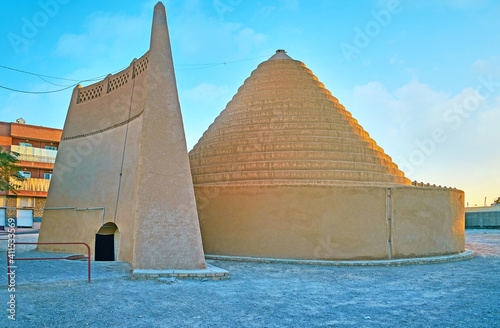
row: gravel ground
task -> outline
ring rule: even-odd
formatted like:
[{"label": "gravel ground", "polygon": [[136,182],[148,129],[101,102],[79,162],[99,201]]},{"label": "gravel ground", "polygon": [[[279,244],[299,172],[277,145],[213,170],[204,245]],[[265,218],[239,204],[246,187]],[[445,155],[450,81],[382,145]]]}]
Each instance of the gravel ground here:
[{"label": "gravel ground", "polygon": [[[0,327],[321,327],[325,326],[346,327],[500,327],[500,230],[468,230],[466,234],[467,248],[475,251],[477,256],[473,259],[451,263],[397,267],[333,267],[215,261],[208,262],[231,272],[231,280],[227,281],[134,281],[124,277],[130,269],[127,263],[93,263],[93,273],[98,279],[88,284],[82,271],[80,276],[70,271],[84,270],[85,262],[64,260],[44,262],[53,264],[44,269],[33,264],[42,262],[28,261],[19,266],[18,279],[27,278],[16,289],[16,321],[8,320],[6,311],[9,294],[5,281],[0,287],[0,298],[6,310],[0,318]],[[38,256],[43,254],[31,252],[26,246],[17,250],[17,256]],[[18,241],[33,239],[35,235],[18,236]],[[52,281],[47,276],[42,270],[47,270],[52,274]],[[5,270],[5,247],[1,264]]]}]

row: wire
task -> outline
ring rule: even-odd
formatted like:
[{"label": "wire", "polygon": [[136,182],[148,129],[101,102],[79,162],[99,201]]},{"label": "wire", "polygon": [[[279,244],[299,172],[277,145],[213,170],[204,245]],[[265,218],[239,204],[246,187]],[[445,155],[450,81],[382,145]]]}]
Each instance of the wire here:
[{"label": "wire", "polygon": [[[81,83],[85,82],[89,82],[102,79],[108,75],[108,74],[102,75],[89,79],[81,80],[77,80],[62,78],[41,74],[20,70],[0,65],[0,68],[4,68],[10,70],[36,76],[42,80],[53,85],[58,86],[62,86],[65,88],[55,90],[45,91],[28,91],[16,89],[11,88],[0,85],[0,88],[8,90],[14,92],[30,94],[44,94],[60,92],[71,88],[75,87]],[[70,81],[78,81],[77,83],[69,85],[63,85],[54,83],[43,78],[46,77]],[[109,74],[112,74],[123,70],[129,66],[127,66],[114,71]]]},{"label": "wire", "polygon": [[[100,79],[107,76],[108,74],[102,75],[93,78],[81,80],[64,78],[47,75],[36,73],[26,71],[2,65],[0,65],[0,68],[2,68],[22,73],[36,76],[47,82],[52,83],[42,78],[43,77],[56,79],[70,81],[77,82],[81,82],[92,81],[98,79]],[[114,73],[122,70],[128,67],[129,66],[126,66],[121,68],[110,73],[109,74],[113,74]]]},{"label": "wire", "polygon": [[29,91],[21,90],[10,88],[3,86],[0,85],[0,88],[15,92],[31,94],[42,94],[53,93],[63,91],[76,86],[79,83],[72,85],[71,85],[62,89],[57,90],[45,91]]},{"label": "wire", "polygon": [[[0,88],[14,92],[24,93],[29,94],[44,94],[60,92],[76,86],[84,82],[89,82],[102,79],[107,76],[123,70],[129,66],[124,67],[114,71],[108,74],[98,76],[90,79],[80,80],[64,78],[48,75],[31,72],[18,69],[1,65],[0,64],[0,68],[1,68],[21,73],[35,76],[47,83],[57,86],[65,87],[64,88],[55,90],[45,91],[28,91],[16,89],[11,88],[0,85]],[[215,63],[197,64],[180,64],[175,66],[199,66],[201,67],[179,68],[176,70],[196,70],[210,68],[218,66],[241,62],[254,60],[259,59],[271,56],[270,55],[262,56],[239,60]],[[54,83],[45,78],[59,79],[60,80],[78,82],[70,85],[65,85]]]},{"label": "wire", "polygon": [[177,71],[183,71],[192,70],[196,70],[210,68],[217,66],[221,66],[218,64],[214,64],[212,65],[200,67],[190,68],[178,68]]},{"label": "wire", "polygon": [[0,68],[4,68],[5,69],[14,71],[31,75],[34,75],[40,77],[40,76],[44,77],[57,79],[71,81],[78,82],[79,80],[70,79],[57,77],[53,76],[45,75],[31,72],[25,71],[18,69],[13,68],[1,65],[0,64]]},{"label": "wire", "polygon": [[254,60],[256,59],[267,58],[273,55],[264,55],[266,56],[262,56],[251,58],[239,60],[222,62],[216,63],[194,64],[180,64],[176,66],[207,66],[211,67],[215,66],[224,65],[241,62]]},{"label": "wire", "polygon": [[53,85],[58,86],[64,87],[69,86],[71,85],[65,85],[54,83],[46,79],[41,76],[37,76],[37,77],[46,82]]}]

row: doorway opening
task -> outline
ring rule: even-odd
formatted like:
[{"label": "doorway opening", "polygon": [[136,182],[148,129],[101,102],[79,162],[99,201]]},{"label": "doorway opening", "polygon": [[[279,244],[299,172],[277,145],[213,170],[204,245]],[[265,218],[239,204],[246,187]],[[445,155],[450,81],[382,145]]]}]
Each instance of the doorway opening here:
[{"label": "doorway opening", "polygon": [[120,235],[117,225],[111,222],[107,222],[101,227],[96,234],[95,243],[95,261],[115,261],[118,259],[119,241]]}]

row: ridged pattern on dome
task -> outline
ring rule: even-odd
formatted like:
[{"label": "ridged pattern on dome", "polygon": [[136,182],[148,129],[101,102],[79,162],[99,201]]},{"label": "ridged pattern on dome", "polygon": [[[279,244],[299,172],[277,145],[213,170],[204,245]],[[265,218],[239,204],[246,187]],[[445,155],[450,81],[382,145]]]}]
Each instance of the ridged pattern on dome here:
[{"label": "ridged pattern on dome", "polygon": [[194,185],[217,184],[244,185],[249,184],[274,184],[377,185],[411,184],[400,170],[351,115],[311,72],[303,63],[290,59],[273,59],[262,63],[258,66],[195,146],[189,154]]}]

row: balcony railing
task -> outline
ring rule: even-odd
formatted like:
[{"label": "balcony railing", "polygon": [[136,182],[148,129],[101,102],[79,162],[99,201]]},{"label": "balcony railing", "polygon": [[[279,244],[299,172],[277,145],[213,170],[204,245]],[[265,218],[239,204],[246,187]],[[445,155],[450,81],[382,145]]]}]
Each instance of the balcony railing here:
[{"label": "balcony railing", "polygon": [[13,182],[16,186],[15,190],[22,191],[29,191],[44,192],[48,192],[50,184],[50,179],[28,178],[21,182]]},{"label": "balcony railing", "polygon": [[11,145],[11,151],[20,154],[16,157],[21,161],[36,162],[54,164],[57,153],[57,150],[51,150],[32,147],[21,146]]},{"label": "balcony railing", "polygon": [[20,154],[20,155],[16,157],[21,161],[35,162],[44,163],[54,164],[55,162],[55,157],[48,157],[32,155],[24,154]]}]

